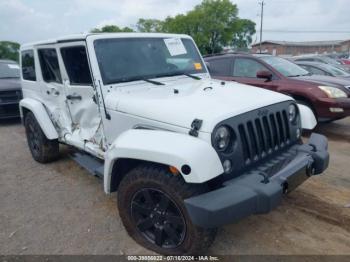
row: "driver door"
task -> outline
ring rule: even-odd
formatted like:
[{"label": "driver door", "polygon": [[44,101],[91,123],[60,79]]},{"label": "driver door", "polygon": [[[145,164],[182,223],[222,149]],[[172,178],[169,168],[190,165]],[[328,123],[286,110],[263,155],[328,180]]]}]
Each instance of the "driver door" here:
[{"label": "driver door", "polygon": [[67,104],[72,120],[72,133],[82,141],[89,141],[96,144],[100,143],[101,136],[98,134],[100,130],[101,120],[98,107],[95,101],[95,91],[93,87],[91,74],[86,51],[86,46],[84,41],[79,42],[63,43],[59,45],[60,57],[63,69],[62,76],[66,97]]}]

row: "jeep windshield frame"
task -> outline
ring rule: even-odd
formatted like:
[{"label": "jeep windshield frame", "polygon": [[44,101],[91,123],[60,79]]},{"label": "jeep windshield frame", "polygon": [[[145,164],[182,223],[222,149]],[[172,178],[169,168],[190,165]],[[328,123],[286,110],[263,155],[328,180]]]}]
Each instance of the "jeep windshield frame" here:
[{"label": "jeep windshield frame", "polygon": [[95,39],[93,42],[94,49],[103,84],[106,85],[122,83],[141,80],[145,80],[182,75],[186,75],[192,77],[196,74],[203,74],[208,73],[201,56],[197,48],[192,39],[188,38],[173,37],[123,37],[121,38],[107,38]]}]

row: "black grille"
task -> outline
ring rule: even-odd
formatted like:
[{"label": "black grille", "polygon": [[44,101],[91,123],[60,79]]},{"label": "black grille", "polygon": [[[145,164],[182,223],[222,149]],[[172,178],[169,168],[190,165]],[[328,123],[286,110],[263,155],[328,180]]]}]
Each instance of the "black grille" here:
[{"label": "black grille", "polygon": [[276,150],[282,148],[290,143],[290,137],[289,122],[287,118],[287,112],[284,110],[269,114],[269,115],[250,120],[244,123],[239,124],[239,137],[242,142],[243,156],[245,163],[248,164],[254,161],[256,161],[262,158]]},{"label": "black grille", "polygon": [[[290,123],[288,117],[288,111],[289,105],[294,101],[287,101],[261,108],[224,120],[217,125],[213,132],[214,135],[218,127],[225,126],[229,127],[232,133],[232,141],[231,146],[224,151],[217,151],[221,161],[230,160],[232,163],[232,170],[229,174],[225,174],[230,177],[237,176],[250,169],[261,165],[269,159],[286,151],[300,140],[297,134],[297,130],[300,126],[300,117],[298,116],[295,122]],[[214,136],[211,140],[215,143]]]},{"label": "black grille", "polygon": [[9,91],[0,91],[0,104],[7,103],[13,103],[17,102],[21,99],[22,95],[20,90],[11,90]]}]

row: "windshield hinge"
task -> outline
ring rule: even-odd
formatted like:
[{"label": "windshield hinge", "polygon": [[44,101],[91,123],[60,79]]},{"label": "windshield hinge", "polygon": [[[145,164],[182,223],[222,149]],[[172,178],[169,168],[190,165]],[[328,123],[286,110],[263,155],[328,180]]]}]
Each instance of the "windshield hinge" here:
[{"label": "windshield hinge", "polygon": [[189,135],[196,137],[198,137],[198,132],[200,129],[202,125],[203,121],[203,120],[198,119],[194,119],[191,125],[191,130],[189,131]]}]

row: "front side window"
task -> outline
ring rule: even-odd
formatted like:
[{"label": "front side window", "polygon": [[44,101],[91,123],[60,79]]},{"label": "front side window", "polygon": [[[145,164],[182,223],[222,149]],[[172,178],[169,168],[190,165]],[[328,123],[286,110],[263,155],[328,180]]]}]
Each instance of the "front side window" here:
[{"label": "front side window", "polygon": [[34,51],[32,50],[25,50],[27,51],[22,51],[21,56],[21,63],[22,75],[24,80],[35,81],[36,81],[35,63],[34,60]]},{"label": "front side window", "polygon": [[39,49],[38,52],[39,58],[42,74],[43,80],[46,82],[51,82],[62,83],[62,80],[59,66],[57,54],[56,50],[52,48],[49,49]]},{"label": "front side window", "polygon": [[192,40],[188,39],[172,38],[113,38],[111,39],[99,39],[94,41],[94,45],[97,58],[102,78],[104,84],[113,84],[123,82],[139,80],[147,78],[154,78],[184,74],[207,73],[201,58]]},{"label": "front side window", "polygon": [[310,73],[304,69],[302,67],[287,60],[279,57],[273,56],[263,56],[259,58],[261,59],[268,64],[285,76],[288,77],[293,77],[309,75]]},{"label": "front side window", "polygon": [[242,58],[236,58],[234,62],[233,75],[235,77],[243,77],[256,78],[257,72],[264,70],[265,71],[269,71],[267,68],[260,63],[252,59]]},{"label": "front side window", "polygon": [[86,49],[84,46],[76,46],[72,47],[67,47],[61,48],[61,53],[62,57],[71,85],[92,85],[92,81],[88,62],[87,58]]}]

